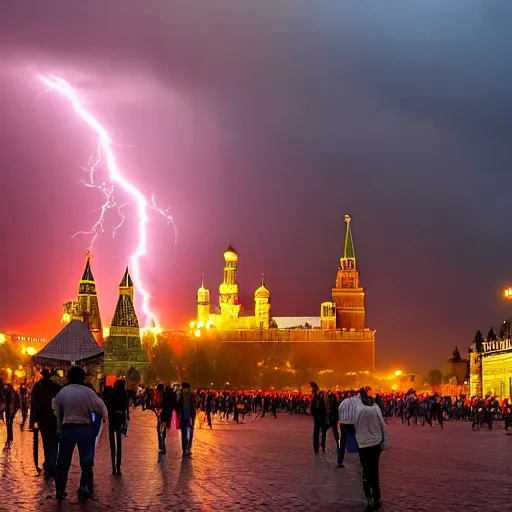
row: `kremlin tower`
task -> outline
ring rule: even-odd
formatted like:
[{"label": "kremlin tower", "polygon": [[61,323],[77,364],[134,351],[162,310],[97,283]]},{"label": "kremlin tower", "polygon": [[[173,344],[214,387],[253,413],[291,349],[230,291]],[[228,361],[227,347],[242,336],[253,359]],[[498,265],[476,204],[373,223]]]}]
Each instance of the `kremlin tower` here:
[{"label": "kremlin tower", "polygon": [[225,261],[223,275],[223,281],[219,287],[219,305],[221,312],[221,316],[225,319],[229,319],[233,320],[239,317],[240,314],[241,304],[239,300],[239,290],[236,274],[237,270],[238,254],[231,245],[230,245],[224,253],[224,259]]},{"label": "kremlin tower", "polygon": [[86,253],[86,263],[82,278],[79,284],[78,296],[77,300],[64,303],[62,321],[67,323],[72,320],[78,319],[86,323],[97,342],[103,344],[103,333],[102,324],[95,281],[92,273],[91,266],[92,254],[89,249]]},{"label": "kremlin tower", "polygon": [[141,345],[140,327],[134,305],[134,286],[127,266],[118,288],[119,292],[118,301],[111,324],[109,336],[105,346],[105,373],[111,375],[126,375],[131,367],[136,368],[141,373],[147,361],[147,355]]},{"label": "kremlin tower", "polygon": [[119,286],[119,293],[118,300],[110,328],[109,343],[121,344],[123,348],[129,349],[132,348],[140,348],[140,328],[134,305],[134,286],[127,267]]},{"label": "kremlin tower", "polygon": [[359,279],[359,274],[357,270],[355,252],[351,229],[351,219],[349,215],[345,215],[346,228],[343,255],[340,259],[340,264],[337,273],[335,286],[332,290],[332,304],[334,305],[336,321],[336,329],[341,329],[349,331],[361,331],[366,328],[365,321],[365,295],[364,288],[360,286]]},{"label": "kremlin tower", "polygon": [[197,318],[198,324],[202,325],[206,325],[210,320],[210,291],[204,287],[204,274],[201,281],[201,286],[197,292]]},{"label": "kremlin tower", "polygon": [[256,326],[261,329],[269,329],[270,323],[270,292],[265,286],[264,280],[264,276],[262,274],[261,285],[254,293],[255,310]]}]

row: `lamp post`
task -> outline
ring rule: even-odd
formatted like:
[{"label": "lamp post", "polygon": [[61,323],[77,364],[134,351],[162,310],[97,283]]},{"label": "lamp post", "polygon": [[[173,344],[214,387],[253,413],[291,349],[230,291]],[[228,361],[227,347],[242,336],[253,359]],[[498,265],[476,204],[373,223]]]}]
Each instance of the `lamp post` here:
[{"label": "lamp post", "polygon": [[[512,287],[509,286],[509,287],[504,290],[504,296],[506,300],[512,300]],[[509,319],[507,322],[507,339],[510,339],[511,337],[511,323]]]}]

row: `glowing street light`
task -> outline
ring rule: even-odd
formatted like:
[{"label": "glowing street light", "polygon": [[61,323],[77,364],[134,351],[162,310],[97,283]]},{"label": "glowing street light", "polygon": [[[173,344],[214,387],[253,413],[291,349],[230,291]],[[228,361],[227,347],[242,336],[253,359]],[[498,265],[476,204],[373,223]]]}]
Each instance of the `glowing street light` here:
[{"label": "glowing street light", "polygon": [[196,329],[194,335],[195,333],[195,335],[198,339],[201,335],[201,331],[200,329]]},{"label": "glowing street light", "polygon": [[396,370],[395,372],[395,376],[398,377],[402,375],[402,371],[400,370]]},{"label": "glowing street light", "polygon": [[506,299],[511,300],[512,300],[512,287],[510,287],[504,290],[504,295]]}]

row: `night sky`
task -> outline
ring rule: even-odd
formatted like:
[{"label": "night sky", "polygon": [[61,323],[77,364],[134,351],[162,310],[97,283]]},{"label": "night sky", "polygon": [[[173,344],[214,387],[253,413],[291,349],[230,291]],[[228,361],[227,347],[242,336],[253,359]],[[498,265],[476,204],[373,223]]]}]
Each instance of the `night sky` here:
[{"label": "night sky", "polygon": [[[195,313],[195,293],[203,273],[214,298],[222,275],[222,252],[231,243],[240,254],[239,277],[243,298],[252,295],[263,271],[272,295],[274,316],[318,315],[320,302],[329,299],[343,242],[344,214],[350,213],[361,280],[367,291],[368,326],[377,329],[377,364],[416,370],[442,367],[456,344],[464,353],[478,327],[485,332],[512,312],[500,295],[504,286],[512,283],[512,240],[508,233],[512,216],[512,59],[512,3],[483,0],[355,2],[285,0],[273,1],[68,0],[26,1],[0,4],[0,190],[1,286],[0,331],[51,336],[60,328],[61,302],[75,299],[89,238],[72,238],[73,232],[90,228],[101,202],[101,193],[82,186],[83,167],[95,149],[95,137],[60,96],[44,93],[36,73],[58,73],[79,89],[91,109],[111,132],[122,171],[148,194],[155,192],[161,203],[171,206],[179,232],[176,246],[173,231],[160,216],[151,216],[149,254],[144,263],[144,276],[153,295],[153,307],[166,328],[181,328]],[[133,247],[134,208],[126,207],[127,222],[114,241],[107,231],[95,245],[93,266],[105,324],[111,321],[119,282]],[[113,211],[106,226],[111,228],[120,220]]]}]

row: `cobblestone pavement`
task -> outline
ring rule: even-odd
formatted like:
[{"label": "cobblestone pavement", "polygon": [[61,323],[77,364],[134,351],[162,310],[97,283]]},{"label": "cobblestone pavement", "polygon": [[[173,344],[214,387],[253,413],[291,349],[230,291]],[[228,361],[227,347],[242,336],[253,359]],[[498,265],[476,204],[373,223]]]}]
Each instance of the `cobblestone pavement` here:
[{"label": "cobblestone pavement", "polygon": [[[101,433],[95,467],[96,499],[85,504],[78,504],[74,490],[78,487],[79,471],[78,460],[74,461],[70,474],[68,499],[59,505],[54,496],[54,487],[35,473],[32,456],[32,434],[16,428],[13,448],[0,454],[0,511],[148,511],[312,511],[362,511],[365,507],[361,489],[357,456],[349,454],[346,458],[346,469],[336,470],[333,437],[329,435],[327,455],[314,455],[311,448],[312,424],[310,418],[279,415],[279,419],[265,418],[243,424],[217,424],[213,430],[196,430],[193,458],[181,460],[178,431],[169,432],[167,455],[158,461],[154,414],[135,410],[124,447],[123,476],[111,476],[108,443],[105,430]],[[486,430],[472,432],[468,423],[447,423],[443,432],[438,428],[408,427],[394,422],[389,427],[393,448],[384,453],[381,460],[381,484],[385,511],[481,511],[493,512],[511,509],[508,500],[510,454],[512,450],[512,436],[505,436],[501,426],[490,432]],[[483,504],[481,489],[493,489]],[[5,441],[5,426],[0,425],[0,443]]]}]

